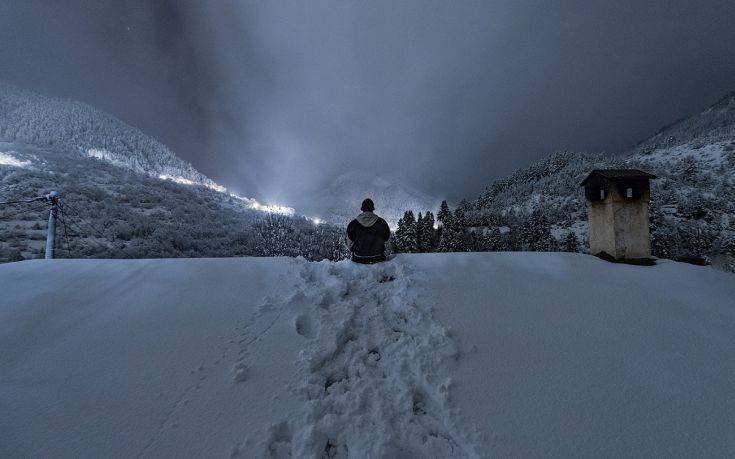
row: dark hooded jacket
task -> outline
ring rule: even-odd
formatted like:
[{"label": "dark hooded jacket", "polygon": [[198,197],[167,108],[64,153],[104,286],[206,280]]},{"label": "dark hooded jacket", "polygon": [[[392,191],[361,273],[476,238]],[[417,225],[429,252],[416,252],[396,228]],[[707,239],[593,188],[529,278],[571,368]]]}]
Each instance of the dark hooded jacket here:
[{"label": "dark hooded jacket", "polygon": [[386,221],[372,212],[363,212],[355,219],[350,222],[347,229],[348,244],[352,253],[352,260],[359,263],[375,263],[385,261],[384,248],[385,250],[385,242],[390,238],[390,230]]}]

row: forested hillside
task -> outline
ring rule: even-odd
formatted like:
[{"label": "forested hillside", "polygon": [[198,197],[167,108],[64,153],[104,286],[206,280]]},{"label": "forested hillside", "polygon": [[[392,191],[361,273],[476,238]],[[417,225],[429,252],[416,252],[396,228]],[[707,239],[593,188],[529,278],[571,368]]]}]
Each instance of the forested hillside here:
[{"label": "forested hillside", "polygon": [[[587,251],[587,230],[585,200],[579,182],[594,168],[639,168],[659,176],[652,184],[651,221],[653,254],[659,257],[703,263],[712,263],[729,270],[735,270],[735,116],[735,96],[731,95],[699,114],[667,127],[626,154],[615,156],[560,152],[520,170],[508,177],[491,183],[479,197],[462,201],[452,212],[447,207],[437,216],[441,227],[436,231],[417,220],[413,212],[401,220],[395,243],[397,251],[483,251],[490,250]],[[434,239],[435,244],[421,242]]]},{"label": "forested hillside", "polygon": [[62,205],[57,234],[57,257],[142,258],[175,257],[270,256],[275,255],[303,256],[312,260],[341,258],[344,254],[342,230],[328,225],[318,225],[305,218],[282,214],[284,209],[263,206],[251,199],[231,195],[159,142],[110,115],[79,102],[43,96],[0,83],[0,202],[14,202],[0,206],[0,262],[42,257],[47,224],[48,206],[46,202],[15,203],[40,197],[53,190],[60,192]]},{"label": "forested hillside", "polygon": [[190,164],[180,159],[166,146],[139,130],[106,113],[81,102],[42,95],[0,82],[0,140],[11,141],[51,148],[77,152],[81,155],[104,159],[117,165],[127,167],[137,172],[182,178],[197,183],[213,186],[214,182],[199,172]]},{"label": "forested hillside", "polygon": [[[342,230],[326,225],[316,225],[308,219],[265,212],[249,208],[241,200],[202,186],[192,186],[157,179],[100,161],[79,157],[73,153],[52,151],[14,144],[0,143],[0,152],[27,164],[23,167],[0,165],[0,201],[32,199],[54,190],[60,191],[63,210],[57,230],[57,258],[141,258],[253,256],[303,256],[309,259],[341,258],[343,249]],[[47,225],[48,205],[44,202],[3,206],[0,211],[0,261],[12,261],[42,257]]]},{"label": "forested hillside", "polygon": [[718,142],[730,143],[735,137],[735,91],[722,98],[716,103],[700,113],[673,123],[660,129],[656,134],[637,145],[634,150],[643,153],[650,153],[658,149],[664,149],[686,144],[703,145]]}]

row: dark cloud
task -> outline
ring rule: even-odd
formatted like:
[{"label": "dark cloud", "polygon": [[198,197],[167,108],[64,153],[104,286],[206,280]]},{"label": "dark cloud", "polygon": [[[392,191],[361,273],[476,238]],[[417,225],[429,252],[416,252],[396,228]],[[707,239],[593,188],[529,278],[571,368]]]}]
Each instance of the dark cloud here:
[{"label": "dark cloud", "polygon": [[687,2],[677,1],[446,2],[442,1],[361,2],[319,1],[242,2],[233,0],[179,1],[17,1],[4,2],[0,7],[0,77],[39,91],[81,99],[111,112],[161,139],[202,171],[244,194],[290,203],[340,172],[356,169],[402,180],[430,193],[455,197],[474,194],[491,180],[558,149],[619,152],[672,120],[701,109],[735,87],[734,3],[730,1]]}]

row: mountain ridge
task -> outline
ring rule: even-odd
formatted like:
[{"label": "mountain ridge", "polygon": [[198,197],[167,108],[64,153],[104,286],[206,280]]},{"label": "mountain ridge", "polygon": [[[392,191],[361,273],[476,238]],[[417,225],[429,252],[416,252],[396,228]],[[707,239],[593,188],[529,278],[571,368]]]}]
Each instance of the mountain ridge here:
[{"label": "mountain ridge", "polygon": [[[659,177],[652,181],[652,196],[650,205],[652,250],[654,256],[704,264],[711,263],[719,268],[735,272],[735,93],[731,93],[700,112],[664,127],[630,151],[615,156],[564,151],[556,152],[491,183],[479,195],[462,200],[454,211],[451,230],[442,233],[447,240],[430,250],[447,251],[514,251],[523,250],[546,251],[587,251],[587,221],[585,199],[579,183],[593,169],[610,169],[633,168],[651,172]],[[418,251],[411,243],[408,247],[395,247],[403,251]]]},{"label": "mountain ridge", "polygon": [[216,188],[216,184],[186,161],[178,157],[175,153],[162,143],[116,117],[85,103],[75,100],[44,95],[0,81],[0,138],[11,141],[20,142],[43,147],[77,151],[81,155],[106,160],[114,164],[152,175],[178,177],[202,185]]},{"label": "mountain ridge", "polygon": [[735,91],[732,91],[701,111],[679,119],[660,128],[651,136],[643,140],[626,152],[632,154],[637,152],[648,153],[661,148],[669,148],[695,141],[710,142],[735,138]]},{"label": "mountain ridge", "polygon": [[[345,250],[340,241],[342,231],[329,225],[316,225],[313,221],[294,215],[293,209],[277,206],[265,206],[253,199],[232,194],[181,159],[160,142],[109,114],[83,103],[67,99],[49,97],[0,82],[0,201],[19,201],[38,198],[53,190],[61,193],[63,209],[58,226],[57,257],[139,258],[144,257],[206,257],[242,255],[264,256],[279,255],[303,256],[309,259],[342,258]],[[48,211],[45,205],[19,203],[0,206],[0,262],[42,257]]]}]

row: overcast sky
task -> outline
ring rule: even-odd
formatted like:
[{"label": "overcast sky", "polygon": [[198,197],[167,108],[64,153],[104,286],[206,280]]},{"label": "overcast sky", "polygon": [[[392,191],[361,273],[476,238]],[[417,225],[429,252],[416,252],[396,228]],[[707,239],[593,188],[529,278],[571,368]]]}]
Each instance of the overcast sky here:
[{"label": "overcast sky", "polygon": [[432,194],[454,198],[476,195],[487,183],[558,149],[619,152],[676,119],[702,109],[735,88],[735,1],[722,1],[456,1],[265,1],[203,0],[181,1],[129,0],[4,0],[0,5],[0,78],[30,89],[85,101],[117,116],[161,140],[210,177],[246,195],[287,204],[342,172],[358,170],[404,181]]}]

